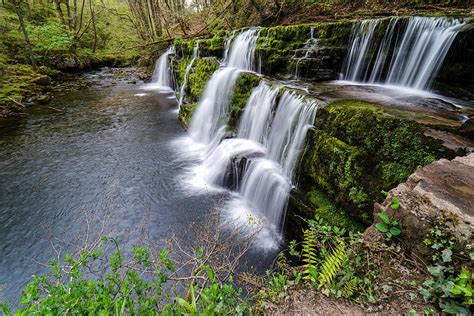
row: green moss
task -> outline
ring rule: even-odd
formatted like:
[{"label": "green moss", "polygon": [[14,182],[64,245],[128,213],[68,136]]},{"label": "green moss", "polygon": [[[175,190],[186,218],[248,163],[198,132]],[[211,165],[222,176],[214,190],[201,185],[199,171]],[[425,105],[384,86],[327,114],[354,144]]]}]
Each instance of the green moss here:
[{"label": "green moss", "polygon": [[206,84],[209,80],[212,75],[219,67],[219,63],[215,59],[211,58],[204,58],[200,59],[197,59],[193,70],[188,76],[188,83],[190,90],[189,98],[191,102],[197,102],[199,99],[203,91]]},{"label": "green moss", "polygon": [[352,218],[347,215],[348,212],[341,208],[337,206],[334,202],[329,199],[327,195],[320,190],[314,187],[307,193],[307,200],[314,211],[315,215],[325,220],[327,224],[345,228],[350,231],[356,232],[360,232],[364,231],[366,227],[362,224],[356,220]]},{"label": "green moss", "polygon": [[[257,41],[256,54],[260,57],[262,73],[269,75],[278,75],[282,76],[294,73],[294,62],[295,50],[302,48],[310,37],[311,28],[314,28],[314,35],[318,40],[318,46],[320,50],[324,50],[324,56],[328,58],[312,58],[305,67],[305,73],[313,79],[319,80],[336,79],[339,70],[341,66],[347,50],[347,42],[350,35],[352,25],[350,21],[344,21],[340,22],[330,22],[306,24],[265,28],[260,31],[260,36]],[[319,78],[321,73],[328,73],[328,70],[332,71],[331,78]],[[319,71],[324,68],[327,71]]]},{"label": "green moss", "polygon": [[186,70],[187,66],[191,60],[191,58],[185,58],[183,59],[173,59],[172,66],[171,66],[175,75],[176,82],[178,86],[181,86],[183,83]]},{"label": "green moss", "polygon": [[17,65],[6,65],[0,74],[0,107],[7,110],[14,111],[18,111],[23,108],[16,102],[21,102],[25,99],[30,97],[34,99],[42,98],[43,87],[38,83],[42,82],[48,84],[50,80],[48,76],[41,73],[48,68],[40,67],[39,72],[34,71],[30,65],[15,64]]},{"label": "green moss", "polygon": [[228,125],[230,130],[234,131],[237,127],[238,122],[253,89],[260,83],[261,79],[260,77],[254,74],[250,73],[242,73],[237,80],[234,88],[231,100],[230,107],[230,115]]},{"label": "green moss", "polygon": [[178,118],[183,126],[189,126],[189,125],[191,121],[192,115],[197,106],[197,103],[196,102],[184,104],[181,107],[180,106]]},{"label": "green moss", "polygon": [[[219,68],[219,64],[215,58],[199,58],[196,59],[193,67],[188,75],[188,79],[186,88],[184,102],[180,108],[179,117],[180,120],[184,126],[188,126],[190,122],[192,114],[195,109],[206,84],[214,72]],[[178,60],[173,62],[173,69],[179,85],[182,85],[186,68],[191,59],[187,57],[187,59]]]},{"label": "green moss", "polygon": [[377,105],[367,102],[348,100],[339,100],[318,111],[318,124],[315,130],[309,134],[308,143],[303,160],[305,165],[305,170],[309,170],[309,182],[317,185],[340,205],[347,209],[351,210],[351,214],[370,224],[373,203],[382,198],[381,191],[390,189],[402,182],[419,167],[426,165],[436,159],[443,157],[451,158],[453,154],[446,149],[437,141],[424,135],[423,127],[412,121],[396,118],[386,114],[382,108]]}]

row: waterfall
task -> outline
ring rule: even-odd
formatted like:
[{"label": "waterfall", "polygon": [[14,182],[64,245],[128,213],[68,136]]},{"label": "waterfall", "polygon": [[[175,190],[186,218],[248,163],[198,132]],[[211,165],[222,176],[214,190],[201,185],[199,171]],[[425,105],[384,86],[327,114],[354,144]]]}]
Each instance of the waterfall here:
[{"label": "waterfall", "polygon": [[263,81],[252,91],[240,120],[236,138],[226,138],[230,101],[236,80],[243,71],[253,71],[256,65],[254,55],[258,33],[257,29],[251,28],[236,35],[232,33],[226,42],[222,67],[214,73],[206,85],[190,124],[189,133],[194,142],[205,145],[202,164],[196,167],[194,174],[201,179],[194,183],[206,183],[206,187],[228,188],[235,192],[237,198],[228,203],[231,214],[238,208],[262,216],[273,227],[280,231],[284,222],[289,193],[293,185],[293,172],[308,129],[312,126],[316,110],[316,104],[293,92],[285,91],[280,94],[278,89]]},{"label": "waterfall", "polygon": [[[412,17],[408,18],[393,18],[388,20],[368,20],[354,24],[351,35],[351,43],[343,68],[343,79],[351,81],[386,84],[407,87],[420,90],[429,89],[432,81],[439,70],[454,39],[464,24],[461,20],[436,17]],[[382,30],[383,36],[379,37]]]},{"label": "waterfall", "polygon": [[218,70],[213,74],[207,83],[201,96],[196,110],[192,117],[189,129],[192,138],[196,141],[205,144],[209,144],[213,141],[219,141],[225,132],[227,123],[225,119],[228,116],[230,100],[234,85],[240,73],[239,69],[226,67]]},{"label": "waterfall", "polygon": [[[247,116],[251,122],[242,122],[242,124],[260,127],[259,135],[268,135],[268,142],[266,146],[267,152],[265,157],[249,160],[244,170],[239,190],[240,194],[250,209],[265,216],[268,221],[279,229],[283,228],[287,202],[292,185],[293,172],[308,130],[312,126],[316,111],[316,104],[305,101],[304,98],[293,93],[285,91],[276,106],[276,110],[269,129],[267,124],[269,117],[262,116]],[[251,95],[258,95],[264,98],[267,97],[256,88]],[[245,111],[253,111],[248,105]],[[268,100],[260,99],[262,104]]]},{"label": "waterfall", "polygon": [[169,55],[175,53],[174,46],[169,47],[159,58],[156,62],[155,65],[154,71],[152,76],[151,87],[159,88],[172,89],[172,83],[169,65]]},{"label": "waterfall", "polygon": [[245,138],[266,145],[267,143],[268,133],[270,125],[272,112],[275,104],[274,104],[279,90],[272,88],[262,80],[258,87],[253,91],[248,100],[238,129],[238,138]]},{"label": "waterfall", "polygon": [[226,67],[222,67],[214,73],[206,85],[195,112],[191,120],[189,131],[192,137],[195,141],[209,145],[217,143],[224,136],[227,124],[226,119],[228,116],[230,100],[235,83],[239,75],[243,71],[251,71],[254,67],[254,54],[256,43],[258,36],[256,29],[253,28],[242,32],[236,36],[232,42],[228,39],[226,43],[226,53],[223,63]]},{"label": "waterfall", "polygon": [[178,104],[178,109],[180,108],[183,102],[185,94],[185,90],[187,83],[187,79],[190,71],[195,61],[199,56],[199,40],[197,40],[196,43],[195,47],[193,49],[193,57],[188,65],[187,65],[183,79],[183,82],[180,88]]},{"label": "waterfall", "polygon": [[[310,30],[310,38],[305,42],[304,47],[295,51],[295,55],[292,59],[296,59],[295,72],[294,78],[296,79],[300,79],[299,68],[301,61],[309,58],[310,54],[314,53],[317,49],[317,41],[314,37],[314,33],[315,27],[311,25]],[[296,57],[299,52],[304,52],[303,56],[301,57]]]},{"label": "waterfall", "polygon": [[[255,67],[255,52],[256,44],[258,37],[258,28],[252,28],[239,34],[232,43],[231,50],[226,49],[225,63],[226,67],[232,67],[237,68],[242,70],[253,71]],[[226,46],[228,46],[230,42],[228,42]]]},{"label": "waterfall", "polygon": [[[214,185],[230,187],[238,192],[241,202],[238,207],[244,208],[262,216],[272,225],[278,229],[282,228],[284,221],[287,202],[292,185],[293,170],[296,163],[308,129],[312,126],[317,106],[292,92],[284,91],[277,105],[276,98],[278,90],[263,82],[253,90],[245,108],[240,124],[238,138],[224,139],[212,152],[206,159],[204,175],[206,182]],[[245,158],[243,165],[234,166],[236,158]],[[228,180],[230,170],[232,179]],[[261,111],[256,111],[257,106]]]}]

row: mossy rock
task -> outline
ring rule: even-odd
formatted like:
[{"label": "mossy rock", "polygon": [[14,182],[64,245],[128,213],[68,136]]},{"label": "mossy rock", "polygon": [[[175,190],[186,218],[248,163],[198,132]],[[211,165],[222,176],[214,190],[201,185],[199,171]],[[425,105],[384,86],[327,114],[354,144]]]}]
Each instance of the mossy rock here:
[{"label": "mossy rock", "polygon": [[[46,103],[48,99],[43,94],[51,83],[51,78],[47,75],[42,73],[48,68],[44,67],[40,67],[36,72],[30,65],[16,64],[14,65],[6,65],[0,77],[0,106],[8,111],[18,112],[23,110],[23,107],[19,105],[20,103],[24,105],[31,105],[36,102]],[[30,102],[25,102],[27,98]]]},{"label": "mossy rock", "polygon": [[304,47],[306,42],[310,39],[311,28],[314,28],[314,39],[318,41],[316,54],[305,61],[304,70],[302,73],[304,78],[310,78],[316,81],[336,79],[347,51],[347,46],[352,26],[352,22],[348,21],[330,22],[274,27],[261,29],[257,43],[256,52],[260,64],[261,72],[267,75],[286,77],[295,73],[297,60],[295,57],[295,51]]},{"label": "mossy rock", "polygon": [[315,129],[308,134],[306,146],[304,150],[301,169],[302,185],[307,191],[315,185],[319,187],[332,199],[344,208],[350,210],[351,214],[369,225],[371,223],[373,203],[383,198],[381,191],[390,189],[402,182],[418,168],[426,165],[439,158],[452,158],[456,153],[442,146],[441,142],[424,135],[424,128],[416,122],[393,117],[385,113],[382,107],[372,103],[349,100],[341,100],[332,103],[318,111]]},{"label": "mossy rock", "polygon": [[209,80],[214,72],[219,68],[219,62],[214,58],[202,58],[197,60],[196,59],[194,69],[188,74],[189,97],[190,102],[197,102],[199,99],[203,91],[206,84]]},{"label": "mossy rock", "polygon": [[185,39],[177,38],[174,40],[173,44],[175,47],[177,56],[180,58],[192,57],[193,53],[193,50],[196,45],[197,41],[199,41],[199,57],[211,57],[222,58],[226,39],[227,39],[229,33],[225,31],[220,31],[209,37],[198,37]]},{"label": "mossy rock", "polygon": [[234,131],[236,130],[240,117],[244,110],[248,100],[254,88],[257,87],[262,78],[255,74],[251,73],[241,73],[235,84],[231,99],[230,108],[230,114],[228,124],[229,130]]},{"label": "mossy rock", "polygon": [[355,218],[351,217],[349,212],[339,206],[321,189],[315,186],[305,191],[295,189],[290,194],[285,231],[290,239],[295,238],[301,240],[304,230],[307,226],[306,220],[317,217],[322,219],[329,225],[344,228],[348,231],[353,232],[362,232],[368,227]]},{"label": "mossy rock", "polygon": [[[185,89],[185,96],[183,104],[181,106],[179,113],[179,119],[183,125],[187,127],[189,124],[193,113],[204,89],[206,84],[209,80],[214,72],[219,68],[219,62],[214,58],[197,58],[195,61],[193,66],[188,75],[187,85]],[[178,85],[181,86],[183,82],[186,68],[191,59],[187,58],[188,59],[176,60],[172,63],[172,68]]]},{"label": "mossy rock", "polygon": [[189,125],[191,121],[192,115],[197,106],[197,105],[196,101],[192,103],[187,103],[180,106],[178,118],[182,125],[186,127],[189,126]]}]

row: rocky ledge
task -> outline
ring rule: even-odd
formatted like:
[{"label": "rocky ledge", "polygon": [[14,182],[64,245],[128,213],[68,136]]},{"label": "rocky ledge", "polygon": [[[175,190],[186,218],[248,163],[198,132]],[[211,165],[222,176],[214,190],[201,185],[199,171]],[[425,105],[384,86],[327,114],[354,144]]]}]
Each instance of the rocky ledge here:
[{"label": "rocky ledge", "polygon": [[[437,226],[442,226],[455,237],[458,243],[463,244],[472,243],[474,227],[474,152],[464,157],[458,157],[452,160],[440,159],[418,170],[408,178],[406,182],[399,185],[389,192],[387,199],[382,204],[375,204],[374,213],[385,212],[399,220],[402,231],[401,239],[407,250],[422,257],[427,258],[431,250],[421,242],[428,236],[431,228]],[[390,206],[394,196],[400,200],[400,207],[394,211]]]}]

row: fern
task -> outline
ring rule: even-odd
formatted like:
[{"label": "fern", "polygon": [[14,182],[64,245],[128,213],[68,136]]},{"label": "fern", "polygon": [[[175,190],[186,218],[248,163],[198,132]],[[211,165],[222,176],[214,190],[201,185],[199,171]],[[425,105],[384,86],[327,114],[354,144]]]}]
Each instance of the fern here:
[{"label": "fern", "polygon": [[305,264],[304,277],[305,279],[309,279],[314,282],[317,276],[317,271],[316,266],[319,261],[316,250],[317,234],[312,230],[308,229],[304,231],[304,237],[302,245],[302,260]]},{"label": "fern", "polygon": [[315,247],[317,241],[317,237],[315,232],[311,230],[308,229],[304,231],[304,239],[302,245],[302,257],[303,257],[302,261],[307,265],[313,265],[317,264],[319,260],[318,259]]},{"label": "fern", "polygon": [[326,284],[330,284],[334,279],[336,275],[341,269],[344,262],[347,258],[345,250],[345,245],[342,240],[338,239],[338,244],[336,248],[331,254],[326,256],[323,263],[322,262],[321,269],[319,275],[319,289]]},{"label": "fern", "polygon": [[358,278],[354,276],[352,276],[348,281],[344,283],[344,286],[342,290],[342,295],[344,298],[348,298],[352,296],[353,295],[358,283]]},{"label": "fern", "polygon": [[277,257],[277,264],[278,268],[282,273],[287,274],[291,271],[290,270],[287,263],[287,259],[285,254],[283,253],[285,252],[280,252]]}]

